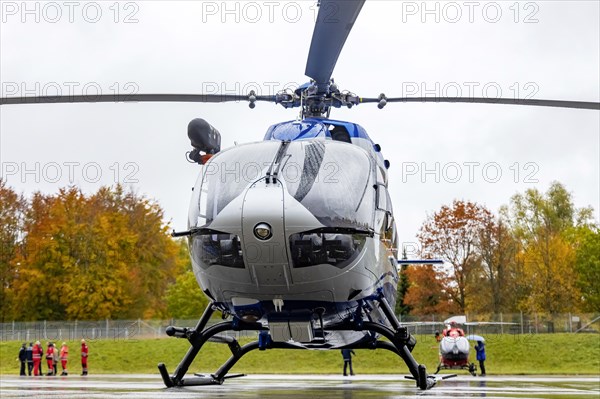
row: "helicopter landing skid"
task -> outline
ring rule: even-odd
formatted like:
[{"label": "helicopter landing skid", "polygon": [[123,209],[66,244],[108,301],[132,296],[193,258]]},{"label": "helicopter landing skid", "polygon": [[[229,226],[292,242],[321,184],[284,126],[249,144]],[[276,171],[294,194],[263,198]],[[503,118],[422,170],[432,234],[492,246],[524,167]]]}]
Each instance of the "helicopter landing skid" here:
[{"label": "helicopter landing skid", "polygon": [[[235,338],[216,335],[226,331],[268,331],[268,328],[259,323],[249,323],[236,319],[219,323],[205,329],[207,323],[215,309],[211,302],[205,311],[194,329],[173,327],[168,327],[166,331],[169,336],[188,339],[191,346],[177,367],[173,375],[169,375],[165,364],[161,363],[157,366],[166,387],[209,385],[222,385],[225,379],[243,376],[243,374],[227,375],[230,369],[246,354],[253,350],[280,349],[306,349],[306,347],[291,343],[260,339],[241,346]],[[417,387],[423,390],[430,389],[437,383],[438,379],[428,374],[424,365],[417,363],[411,352],[417,341],[408,332],[406,327],[401,327],[386,299],[382,296],[377,299],[383,312],[388,319],[392,328],[386,326],[381,323],[364,321],[359,316],[353,321],[348,321],[324,327],[324,331],[369,331],[386,337],[390,342],[378,341],[362,342],[344,347],[350,349],[384,349],[394,352],[404,360],[412,376],[408,377],[416,381]],[[214,374],[206,375],[198,375],[188,378],[184,378],[190,366],[202,347],[207,342],[215,342],[227,344],[231,352],[231,356]]]},{"label": "helicopter landing skid", "polygon": [[459,366],[450,366],[444,365],[441,361],[438,365],[434,375],[438,374],[440,370],[444,369],[451,370],[455,370],[459,369],[464,370],[468,370],[469,372],[472,376],[476,376],[477,370],[477,366],[473,363],[469,363]]}]

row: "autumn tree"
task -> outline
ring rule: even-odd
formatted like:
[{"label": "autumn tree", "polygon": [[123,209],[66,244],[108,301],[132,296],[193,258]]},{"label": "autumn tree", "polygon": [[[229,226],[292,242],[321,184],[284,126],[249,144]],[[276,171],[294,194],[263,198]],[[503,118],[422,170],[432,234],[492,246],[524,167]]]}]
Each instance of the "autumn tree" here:
[{"label": "autumn tree", "polygon": [[[91,243],[79,234],[87,230],[87,224],[83,225],[84,213],[83,196],[76,190],[63,190],[56,196],[34,193],[25,215],[23,248],[18,259],[21,266],[19,277],[15,282],[16,293],[15,302],[21,320],[66,319],[67,295],[63,295],[63,290],[70,290],[66,278],[72,275],[75,266],[82,258],[84,262],[88,257],[83,247]],[[77,220],[68,221],[71,215],[79,215]]]},{"label": "autumn tree", "polygon": [[[132,291],[135,299],[133,309],[135,314],[139,314],[145,318],[163,318],[167,316],[166,303],[163,298],[167,288],[175,281],[175,277],[182,273],[184,265],[179,261],[179,249],[177,243],[170,237],[169,228],[163,221],[164,217],[163,211],[156,202],[139,196],[132,192],[124,193],[120,192],[116,210],[128,215],[127,222],[128,230],[136,233],[134,257],[129,264],[129,276],[132,282],[136,283]],[[120,202],[123,206],[118,206]]]},{"label": "autumn tree", "polygon": [[523,269],[523,284],[527,294],[521,302],[522,309],[537,312],[556,313],[574,311],[581,303],[581,295],[576,266],[577,260],[576,247],[568,239],[569,231],[578,226],[586,224],[591,215],[591,208],[575,209],[571,195],[560,183],[554,182],[544,195],[536,189],[529,189],[523,194],[517,194],[511,198],[510,215],[513,232],[518,239],[521,248],[517,254]]},{"label": "autumn tree", "polygon": [[486,208],[475,203],[455,200],[451,207],[445,205],[425,221],[418,235],[423,251],[443,260],[447,263],[443,269],[446,275],[448,283],[445,287],[450,297],[457,306],[459,311],[464,313],[466,309],[468,292],[468,283],[473,277],[474,272],[480,267],[481,259],[477,251],[479,237],[487,221],[491,218],[491,214]]},{"label": "autumn tree", "polygon": [[520,291],[517,287],[518,271],[515,258],[517,253],[518,246],[506,221],[501,217],[496,217],[490,213],[486,213],[476,243],[476,248],[480,261],[478,269],[473,275],[473,279],[470,285],[478,288],[471,291],[468,309],[479,313],[490,312],[496,314],[503,312],[512,312],[516,307],[516,303],[521,296]]},{"label": "autumn tree", "polygon": [[446,290],[445,278],[441,273],[437,272],[433,265],[411,265],[405,270],[409,284],[404,300],[404,304],[411,307],[411,314],[417,315],[440,314],[447,314],[456,312],[458,308],[453,301]]},{"label": "autumn tree", "polygon": [[163,212],[157,204],[132,192],[125,192],[121,186],[113,188],[102,188],[95,194],[86,196],[76,188],[63,189],[56,195],[33,194],[25,216],[23,245],[18,260],[21,265],[20,273],[15,283],[15,303],[22,320],[57,319],[87,319],[157,317],[166,316],[166,305],[162,299],[163,294],[177,273],[177,246],[167,233],[167,226],[162,222]]},{"label": "autumn tree", "polygon": [[15,193],[0,177],[0,308],[0,322],[4,322],[12,317],[11,311],[13,307],[14,281],[19,272],[19,263],[15,260],[17,252],[22,228],[22,217],[25,205],[25,201],[22,196]]}]

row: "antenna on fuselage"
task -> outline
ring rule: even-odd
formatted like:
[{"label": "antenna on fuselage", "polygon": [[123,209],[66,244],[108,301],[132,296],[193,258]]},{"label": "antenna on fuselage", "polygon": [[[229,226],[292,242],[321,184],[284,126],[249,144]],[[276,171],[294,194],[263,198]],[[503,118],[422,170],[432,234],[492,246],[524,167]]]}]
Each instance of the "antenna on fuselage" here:
[{"label": "antenna on fuselage", "polygon": [[295,121],[294,120],[294,124],[301,124],[301,120],[302,121],[304,116],[303,107],[303,91],[301,91],[300,94],[300,109]]}]

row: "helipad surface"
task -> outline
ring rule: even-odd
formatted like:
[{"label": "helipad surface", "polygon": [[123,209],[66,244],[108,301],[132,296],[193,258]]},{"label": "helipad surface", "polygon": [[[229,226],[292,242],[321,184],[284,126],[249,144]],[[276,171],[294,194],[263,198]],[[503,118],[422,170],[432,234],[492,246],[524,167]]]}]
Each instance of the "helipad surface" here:
[{"label": "helipad surface", "polygon": [[0,398],[7,398],[150,398],[154,399],[169,398],[283,398],[304,399],[327,398],[353,399],[372,398],[413,398],[417,396],[464,398],[476,397],[499,398],[600,398],[600,376],[578,377],[552,377],[502,376],[480,377],[462,376],[441,382],[431,390],[424,392],[416,389],[413,382],[394,375],[345,377],[334,375],[254,375],[228,380],[221,386],[187,387],[166,389],[158,375],[115,375],[52,377],[23,377],[3,375],[0,379]]}]

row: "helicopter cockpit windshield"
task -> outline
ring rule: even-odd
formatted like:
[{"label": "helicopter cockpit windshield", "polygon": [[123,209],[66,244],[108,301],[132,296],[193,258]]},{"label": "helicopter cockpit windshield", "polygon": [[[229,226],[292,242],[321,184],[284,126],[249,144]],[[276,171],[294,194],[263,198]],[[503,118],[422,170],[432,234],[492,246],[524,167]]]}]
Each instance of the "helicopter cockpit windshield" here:
[{"label": "helicopter cockpit windshield", "polygon": [[[355,146],[342,144],[328,140],[315,140],[308,142],[298,142],[286,152],[291,155],[283,170],[283,177],[289,194],[305,207],[324,225],[330,227],[339,227],[354,228],[366,230],[372,225],[374,198],[371,163],[364,151]],[[352,186],[353,190],[341,189]]]},{"label": "helicopter cockpit windshield", "polygon": [[[359,147],[329,140],[291,141],[281,158],[281,164],[277,176],[284,184],[290,196],[299,202],[313,214],[324,226],[350,228],[366,230],[372,227],[374,206],[374,174],[370,159],[366,153]],[[199,227],[208,226],[212,221],[229,203],[242,194],[247,187],[265,176],[281,147],[281,141],[265,141],[234,147],[218,154],[206,165],[201,185],[195,188],[195,206],[190,213],[190,227]],[[353,186],[353,190],[346,189]]]}]

